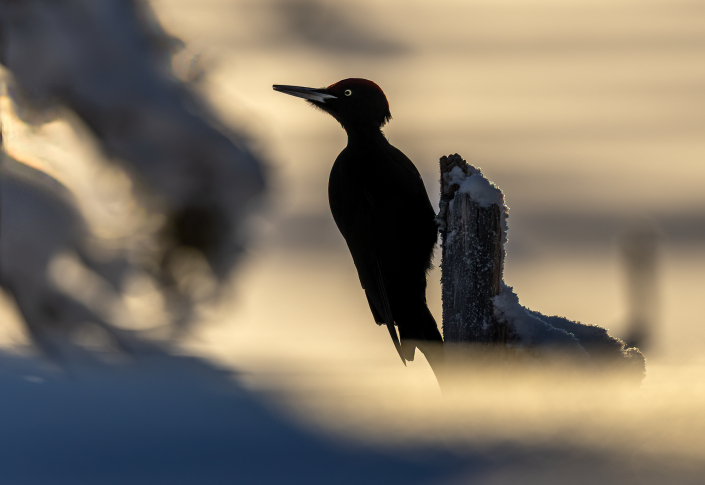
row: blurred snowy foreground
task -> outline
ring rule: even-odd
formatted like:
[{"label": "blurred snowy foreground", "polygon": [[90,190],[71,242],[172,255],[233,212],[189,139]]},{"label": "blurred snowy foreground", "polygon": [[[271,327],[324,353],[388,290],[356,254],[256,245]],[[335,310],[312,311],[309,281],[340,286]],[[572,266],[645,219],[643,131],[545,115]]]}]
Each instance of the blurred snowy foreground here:
[{"label": "blurred snowy foreground", "polygon": [[[222,484],[242,483],[265,484],[375,484],[486,483],[490,484],[613,483],[696,483],[703,467],[684,466],[677,460],[666,463],[635,454],[631,458],[570,445],[563,441],[492,444],[460,444],[429,432],[431,440],[405,439],[394,444],[346,439],[299,425],[277,413],[264,397],[246,390],[229,374],[195,358],[170,356],[161,354],[118,365],[60,371],[30,358],[5,355],[0,360],[0,388],[3,412],[0,416],[0,483],[15,484]],[[411,403],[399,402],[396,407],[400,411]],[[475,425],[459,425],[472,432]]]},{"label": "blurred snowy foreground", "polygon": [[461,461],[442,450],[408,450],[404,452],[384,452],[357,445],[340,443],[295,426],[270,411],[261,400],[243,389],[225,373],[192,358],[161,355],[129,365],[98,369],[74,369],[65,374],[28,359],[4,356],[0,361],[0,389],[3,411],[0,417],[0,484],[166,484],[299,483],[304,484],[355,483],[428,483],[451,476],[461,468]]}]

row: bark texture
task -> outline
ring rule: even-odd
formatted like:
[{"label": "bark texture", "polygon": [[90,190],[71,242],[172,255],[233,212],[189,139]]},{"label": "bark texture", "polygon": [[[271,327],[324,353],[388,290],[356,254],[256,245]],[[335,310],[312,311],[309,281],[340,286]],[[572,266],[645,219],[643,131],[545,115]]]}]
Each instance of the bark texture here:
[{"label": "bark texture", "polygon": [[509,336],[508,325],[495,317],[492,298],[499,294],[502,279],[503,251],[502,243],[501,208],[497,205],[486,205],[473,200],[470,194],[458,190],[461,186],[455,182],[451,172],[458,167],[466,176],[476,171],[458,155],[441,158],[441,200],[439,222],[442,240],[442,267],[443,329],[445,342],[468,343],[505,343]]}]

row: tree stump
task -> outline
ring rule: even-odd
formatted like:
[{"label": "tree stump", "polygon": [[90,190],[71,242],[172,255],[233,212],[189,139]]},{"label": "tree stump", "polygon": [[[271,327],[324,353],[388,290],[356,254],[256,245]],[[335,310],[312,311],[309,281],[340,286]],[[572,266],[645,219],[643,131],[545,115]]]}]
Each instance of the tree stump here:
[{"label": "tree stump", "polygon": [[506,216],[502,192],[483,178],[479,170],[467,164],[458,154],[441,158],[441,203],[438,217],[442,242],[443,327],[445,343],[506,343],[510,336],[508,325],[496,319],[492,298],[500,294],[503,266],[503,223]]},{"label": "tree stump", "polygon": [[559,368],[563,368],[562,363],[568,358],[583,369],[626,370],[639,383],[645,374],[645,359],[638,349],[628,347],[622,340],[612,337],[601,327],[579,323],[560,316],[548,316],[521,306],[516,293],[503,282],[504,248],[507,230],[507,209],[502,191],[483,176],[480,170],[468,164],[458,154],[441,158],[441,199],[438,220],[442,241],[442,269],[443,330],[445,343],[453,347],[452,360],[456,363],[483,354],[482,349],[493,349],[484,355],[491,357],[496,355],[515,356],[525,363],[532,362],[559,363]]}]

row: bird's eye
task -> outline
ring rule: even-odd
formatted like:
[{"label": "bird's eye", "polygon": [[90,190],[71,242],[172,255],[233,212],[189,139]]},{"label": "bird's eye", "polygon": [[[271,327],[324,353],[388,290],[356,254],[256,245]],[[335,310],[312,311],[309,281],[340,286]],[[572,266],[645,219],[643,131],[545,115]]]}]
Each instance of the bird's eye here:
[{"label": "bird's eye", "polygon": [[348,89],[344,91],[345,96],[350,96],[352,95],[352,91],[349,89]]}]

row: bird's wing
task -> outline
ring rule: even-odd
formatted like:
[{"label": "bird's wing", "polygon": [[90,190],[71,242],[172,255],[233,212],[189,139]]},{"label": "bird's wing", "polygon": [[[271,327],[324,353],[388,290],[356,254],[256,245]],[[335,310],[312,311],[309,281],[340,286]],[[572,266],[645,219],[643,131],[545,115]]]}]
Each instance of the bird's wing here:
[{"label": "bird's wing", "polygon": [[340,204],[338,199],[334,197],[330,198],[333,215],[338,226],[347,243],[357,269],[361,284],[364,289],[373,314],[377,323],[386,325],[396,349],[402,361],[406,366],[406,361],[396,329],[390,303],[384,268],[377,246],[380,237],[385,237],[380,233],[385,230],[379,226],[375,213],[377,202],[368,190],[362,189],[356,199],[360,203],[353,205]]},{"label": "bird's wing", "polygon": [[[367,278],[363,282],[366,292],[372,292],[377,298],[373,301],[389,332],[395,347],[404,365],[406,365],[406,361],[395,326],[387,289],[385,281],[384,269],[380,261],[380,256],[377,249],[376,241],[381,236],[379,227],[375,227],[374,221],[375,199],[369,192],[365,190],[365,202],[361,220],[368,226],[360,233],[364,235],[362,242],[362,249],[364,256],[370,263],[370,268],[372,272],[371,278]],[[369,288],[370,284],[373,288]]]},{"label": "bird's wing", "polygon": [[384,281],[382,269],[378,259],[376,256],[371,254],[373,262],[373,268],[375,280],[381,302],[381,315],[387,327],[395,347],[403,363],[406,367],[406,362],[394,322]]}]

